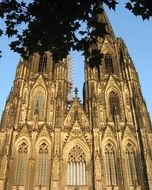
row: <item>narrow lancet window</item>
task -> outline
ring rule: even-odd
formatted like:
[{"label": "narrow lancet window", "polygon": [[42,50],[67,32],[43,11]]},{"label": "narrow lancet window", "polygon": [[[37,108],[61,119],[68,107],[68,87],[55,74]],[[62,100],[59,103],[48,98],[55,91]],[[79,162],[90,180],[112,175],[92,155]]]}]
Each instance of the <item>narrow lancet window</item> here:
[{"label": "narrow lancet window", "polygon": [[40,56],[39,63],[38,73],[39,72],[46,72],[47,61],[47,57],[45,54],[44,56]]},{"label": "narrow lancet window", "polygon": [[36,180],[36,185],[40,187],[47,187],[48,183],[49,175],[49,156],[48,147],[46,143],[42,143],[39,147],[38,151],[37,164],[37,168],[36,175],[37,173]]},{"label": "narrow lancet window", "polygon": [[112,91],[111,93],[110,91],[109,98],[109,106],[110,116],[119,115],[120,113],[120,102],[118,94],[116,92]]},{"label": "narrow lancet window", "polygon": [[105,160],[106,176],[106,182],[107,186],[117,186],[117,178],[116,167],[116,163],[115,150],[113,146],[111,145],[113,144],[108,143],[106,147],[105,148]]},{"label": "narrow lancet window", "polygon": [[135,151],[132,145],[133,144],[128,143],[125,149],[125,159],[127,172],[129,185],[132,186],[137,186],[138,184],[137,168],[137,167],[136,163],[137,165],[136,155]]},{"label": "narrow lancet window", "polygon": [[105,57],[105,70],[106,74],[113,74],[114,72],[113,64],[112,57],[110,54],[106,54]]},{"label": "narrow lancet window", "polygon": [[33,119],[34,115],[37,115],[39,120],[44,120],[45,106],[45,94],[44,90],[38,89],[39,90],[35,90],[32,95],[31,106],[32,107],[31,114],[31,119]]},{"label": "narrow lancet window", "polygon": [[67,184],[70,185],[86,185],[86,164],[85,155],[80,147],[76,145],[70,152],[69,155],[68,159],[67,178],[68,178],[67,180]]},{"label": "narrow lancet window", "polygon": [[17,151],[17,155],[16,166],[15,176],[14,185],[19,186],[24,186],[26,178],[27,171],[28,159],[28,146],[24,141],[19,147]]}]

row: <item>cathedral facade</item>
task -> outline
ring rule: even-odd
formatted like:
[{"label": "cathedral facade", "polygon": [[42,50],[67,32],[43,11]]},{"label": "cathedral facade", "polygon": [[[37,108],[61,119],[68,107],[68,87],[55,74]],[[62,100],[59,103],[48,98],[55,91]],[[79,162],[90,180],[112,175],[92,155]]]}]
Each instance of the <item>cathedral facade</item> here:
[{"label": "cathedral facade", "polygon": [[135,68],[126,46],[122,39],[115,37],[105,13],[100,17],[107,25],[108,34],[106,38],[99,43],[101,51],[104,55],[101,66],[92,68],[85,62],[85,77],[83,93],[83,103],[81,103],[75,89],[75,95],[72,100],[69,100],[70,83],[69,78],[69,69],[68,58],[56,64],[53,63],[50,51],[43,56],[35,54],[26,61],[21,59],[18,65],[13,86],[9,95],[2,117],[0,127],[0,190],[152,190],[152,128],[150,118],[141,91],[138,75]]}]

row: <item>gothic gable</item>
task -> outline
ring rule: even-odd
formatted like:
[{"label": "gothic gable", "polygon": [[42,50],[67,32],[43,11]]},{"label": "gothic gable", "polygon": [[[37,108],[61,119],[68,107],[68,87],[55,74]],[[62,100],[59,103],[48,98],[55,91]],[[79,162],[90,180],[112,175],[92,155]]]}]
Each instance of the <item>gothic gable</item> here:
[{"label": "gothic gable", "polygon": [[19,137],[17,138],[23,137],[23,136],[28,138],[29,140],[30,138],[30,133],[29,126],[28,125],[24,125],[20,127],[19,132],[17,136]]},{"label": "gothic gable", "polygon": [[128,138],[134,140],[135,140],[134,132],[132,128],[131,127],[127,125],[123,133],[123,134],[122,138],[124,142],[126,138],[127,140]]},{"label": "gothic gable", "polygon": [[113,76],[110,76],[106,85],[106,92],[110,90],[108,89],[117,89],[117,91],[121,91],[119,89],[119,87],[116,82]]},{"label": "gothic gable", "polygon": [[116,140],[115,134],[116,135],[113,128],[111,127],[113,126],[108,125],[105,129],[105,130],[103,134],[103,141],[104,141],[108,138],[115,140]]},{"label": "gothic gable", "polygon": [[82,128],[79,124],[77,120],[76,120],[73,126],[72,127],[71,131],[69,132],[71,133],[66,134],[68,135],[63,137],[65,137],[63,141],[63,146],[64,146],[68,143],[75,139],[79,139],[83,141],[85,144],[89,145],[90,143],[89,134],[86,132],[82,131]]},{"label": "gothic gable", "polygon": [[37,140],[39,140],[43,138],[46,138],[50,140],[50,136],[47,128],[46,125],[42,125],[40,129],[39,130],[38,134],[37,135]]},{"label": "gothic gable", "polygon": [[88,129],[89,127],[89,122],[85,112],[81,105],[79,100],[77,99],[79,98],[75,98],[69,111],[64,121],[64,124],[65,128],[71,128],[74,124],[76,121],[80,124],[82,128],[84,128]]},{"label": "gothic gable", "polygon": [[32,88],[33,91],[36,87],[40,86],[44,88],[46,91],[46,84],[45,83],[42,75],[39,75],[39,76],[35,82]]},{"label": "gothic gable", "polygon": [[102,48],[102,52],[107,53],[107,52],[110,53],[114,54],[115,53],[114,50],[115,50],[114,41],[112,38],[108,37],[106,37],[103,43]]}]

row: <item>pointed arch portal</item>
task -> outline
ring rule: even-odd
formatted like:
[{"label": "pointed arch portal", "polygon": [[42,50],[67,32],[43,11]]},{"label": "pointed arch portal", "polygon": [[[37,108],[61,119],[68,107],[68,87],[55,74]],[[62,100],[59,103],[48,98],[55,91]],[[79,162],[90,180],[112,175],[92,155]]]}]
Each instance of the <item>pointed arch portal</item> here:
[{"label": "pointed arch portal", "polygon": [[82,149],[77,145],[73,147],[68,156],[68,159],[67,180],[68,185],[86,185],[86,158],[84,153]]},{"label": "pointed arch portal", "polygon": [[37,164],[36,165],[36,184],[37,186],[41,186],[46,187],[48,185],[49,173],[48,166],[49,168],[49,150],[48,146],[46,142],[42,142],[38,148]]}]

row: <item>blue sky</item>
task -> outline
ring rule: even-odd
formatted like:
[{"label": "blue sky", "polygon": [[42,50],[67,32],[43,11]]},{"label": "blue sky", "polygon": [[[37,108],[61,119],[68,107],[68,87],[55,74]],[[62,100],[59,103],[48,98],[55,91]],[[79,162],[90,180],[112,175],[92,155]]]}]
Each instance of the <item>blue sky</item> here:
[{"label": "blue sky", "polygon": [[[146,101],[148,109],[152,119],[152,89],[151,85],[152,81],[152,35],[151,37],[152,31],[152,18],[148,21],[143,21],[140,17],[136,17],[127,10],[122,6],[123,5],[124,0],[120,1],[122,5],[117,7],[116,11],[107,11],[107,14],[114,30],[116,37],[122,37],[127,45],[129,52],[132,58],[139,76],[143,95]],[[3,52],[3,56],[0,60],[0,116],[4,108],[4,106],[14,80],[16,67],[19,61],[19,55],[9,50],[9,46],[8,45],[9,41],[5,36],[0,39],[0,48]],[[82,97],[82,88],[84,79],[83,70],[83,58],[80,54],[76,53],[72,53],[73,61],[74,65],[73,72],[73,79],[74,87],[78,87],[79,91],[79,96]]]}]

